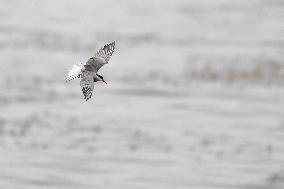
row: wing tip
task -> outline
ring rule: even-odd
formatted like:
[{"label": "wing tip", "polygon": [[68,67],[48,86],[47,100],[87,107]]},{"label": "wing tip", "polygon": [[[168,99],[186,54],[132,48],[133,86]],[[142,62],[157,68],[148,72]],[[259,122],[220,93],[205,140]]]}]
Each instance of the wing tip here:
[{"label": "wing tip", "polygon": [[115,50],[115,41],[114,41],[110,43],[113,47]]},{"label": "wing tip", "polygon": [[113,42],[108,43],[105,45],[104,46],[102,49],[106,48],[110,48],[111,47],[113,51],[115,48],[115,41],[111,41]]}]

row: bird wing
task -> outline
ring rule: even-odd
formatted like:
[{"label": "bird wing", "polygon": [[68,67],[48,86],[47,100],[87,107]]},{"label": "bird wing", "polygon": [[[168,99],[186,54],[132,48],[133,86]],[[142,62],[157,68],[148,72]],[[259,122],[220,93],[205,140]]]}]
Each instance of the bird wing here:
[{"label": "bird wing", "polygon": [[86,71],[82,71],[80,85],[81,86],[84,97],[85,100],[87,101],[91,98],[93,90],[94,90],[94,80],[93,82],[94,73],[92,72]]},{"label": "bird wing", "polygon": [[78,77],[82,70],[84,68],[82,63],[79,62],[73,66],[71,70],[70,69],[67,75],[66,81],[70,81],[76,78],[77,77]]},{"label": "bird wing", "polygon": [[107,44],[96,52],[94,56],[89,59],[84,66],[86,70],[90,71],[94,71],[95,73],[105,64],[107,64],[115,49],[115,40],[114,42]]}]

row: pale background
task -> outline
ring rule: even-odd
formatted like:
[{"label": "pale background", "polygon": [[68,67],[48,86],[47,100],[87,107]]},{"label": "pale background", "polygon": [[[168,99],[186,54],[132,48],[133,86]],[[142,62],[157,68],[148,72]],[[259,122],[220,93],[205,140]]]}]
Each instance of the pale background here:
[{"label": "pale background", "polygon": [[[283,189],[284,183],[284,2],[280,0],[176,0],[169,1],[161,0],[123,0],[87,1],[51,0],[45,1],[33,0],[1,0],[0,5],[0,63],[1,67],[0,82],[0,189],[169,189],[184,188],[211,189],[215,188],[268,189]],[[78,60],[85,61],[100,47],[114,40],[116,41],[116,50],[108,65],[104,66],[99,72],[109,84],[97,84],[93,98],[86,103],[83,99],[78,79],[70,83],[64,83],[67,72]]]}]

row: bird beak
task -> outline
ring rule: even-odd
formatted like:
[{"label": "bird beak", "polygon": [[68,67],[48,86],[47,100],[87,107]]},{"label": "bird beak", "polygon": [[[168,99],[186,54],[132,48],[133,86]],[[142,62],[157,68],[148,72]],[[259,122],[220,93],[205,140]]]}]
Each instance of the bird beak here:
[{"label": "bird beak", "polygon": [[101,80],[106,84],[108,83],[104,80]]}]

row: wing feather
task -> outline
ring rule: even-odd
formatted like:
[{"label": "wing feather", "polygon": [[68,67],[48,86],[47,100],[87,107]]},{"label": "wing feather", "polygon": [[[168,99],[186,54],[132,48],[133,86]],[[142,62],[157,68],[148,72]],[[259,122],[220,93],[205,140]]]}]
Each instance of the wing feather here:
[{"label": "wing feather", "polygon": [[87,101],[91,98],[93,90],[94,90],[94,83],[93,78],[94,76],[92,72],[84,71],[82,71],[80,85],[81,86],[84,97],[85,100]]},{"label": "wing feather", "polygon": [[86,70],[91,71],[97,72],[103,65],[108,63],[110,58],[112,55],[115,49],[115,42],[113,42],[108,44],[107,44],[96,52],[94,56],[89,59],[84,66]]},{"label": "wing feather", "polygon": [[94,57],[101,58],[105,60],[105,64],[107,64],[115,49],[115,41],[114,41],[111,43],[107,44],[102,48],[97,51],[94,56]]}]

